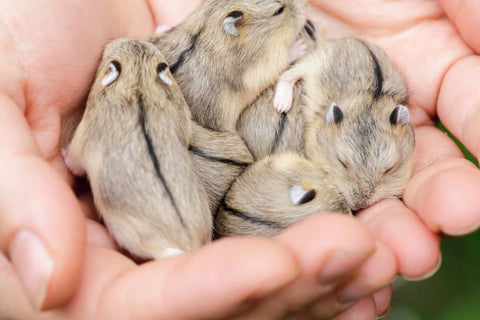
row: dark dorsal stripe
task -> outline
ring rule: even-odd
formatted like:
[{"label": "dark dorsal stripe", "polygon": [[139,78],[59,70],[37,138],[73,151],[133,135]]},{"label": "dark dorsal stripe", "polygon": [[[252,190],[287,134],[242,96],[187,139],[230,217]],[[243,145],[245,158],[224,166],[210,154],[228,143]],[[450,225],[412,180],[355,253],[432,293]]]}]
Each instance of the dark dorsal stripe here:
[{"label": "dark dorsal stripe", "polygon": [[278,125],[278,129],[276,132],[273,144],[270,153],[275,153],[275,152],[277,149],[284,134],[286,123],[288,119],[287,118],[287,113],[281,113],[281,117],[280,117]]},{"label": "dark dorsal stripe", "polygon": [[174,198],[168,185],[161,171],[160,164],[156,155],[153,145],[152,140],[147,130],[146,125],[146,113],[142,95],[138,93],[137,98],[137,102],[140,110],[139,121],[147,146],[148,152],[151,160],[154,166],[156,174],[164,188],[171,203],[174,208],[177,215],[183,227],[188,230],[184,220],[175,202]]},{"label": "dark dorsal stripe", "polygon": [[382,94],[383,88],[383,80],[384,80],[382,71],[380,65],[376,56],[370,48],[364,43],[369,52],[374,65],[374,72],[376,80],[375,88],[374,93],[374,98],[375,100],[379,98]]},{"label": "dark dorsal stripe", "polygon": [[225,211],[233,215],[249,222],[253,224],[258,225],[264,226],[277,229],[282,229],[285,227],[280,224],[276,222],[263,219],[256,217],[253,216],[249,214],[227,206],[225,202],[223,202],[223,207]]},{"label": "dark dorsal stripe", "polygon": [[246,163],[233,160],[230,159],[217,157],[209,155],[203,152],[203,151],[196,147],[190,145],[188,149],[191,152],[196,155],[205,159],[213,162],[217,162],[229,165],[231,165],[239,167],[245,167],[249,166],[249,163]]},{"label": "dark dorsal stripe", "polygon": [[194,52],[197,40],[200,33],[198,33],[192,37],[190,47],[183,51],[175,63],[171,65],[170,70],[173,75],[178,69],[193,52]]}]

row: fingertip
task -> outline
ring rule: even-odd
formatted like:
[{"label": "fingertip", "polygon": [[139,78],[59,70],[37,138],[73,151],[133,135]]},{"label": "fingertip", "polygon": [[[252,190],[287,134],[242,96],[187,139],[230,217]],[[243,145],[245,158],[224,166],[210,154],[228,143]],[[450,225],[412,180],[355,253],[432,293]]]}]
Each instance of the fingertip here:
[{"label": "fingertip", "polygon": [[352,301],[358,300],[364,297],[372,294],[384,287],[389,285],[397,273],[396,258],[389,248],[378,241],[376,251],[362,265],[356,273],[354,278],[337,291],[337,296],[340,302],[345,303]]},{"label": "fingertip", "polygon": [[427,224],[432,228],[449,235],[456,236],[464,235],[470,233],[479,228],[480,224],[480,203],[477,196],[480,192],[480,171],[464,159],[457,159],[453,167],[443,170],[429,179],[418,191],[416,195],[418,212],[425,218]]},{"label": "fingertip", "polygon": [[373,295],[373,298],[375,303],[377,318],[378,319],[384,318],[389,312],[390,310],[390,304],[392,296],[392,287],[393,286],[389,285],[377,292]]},{"label": "fingertip", "polygon": [[384,200],[373,206],[367,209],[359,216],[377,236],[377,238],[391,250],[395,256],[398,270],[400,274],[409,278],[419,278],[429,273],[437,266],[440,252],[440,237],[426,227],[417,215],[403,205],[402,201],[396,200]]},{"label": "fingertip", "polygon": [[376,319],[376,310],[375,303],[372,297],[368,297],[359,301],[354,305],[339,315],[335,317],[331,318],[331,320],[372,320]]},{"label": "fingertip", "polygon": [[[28,157],[18,158],[8,174],[4,175],[5,180],[11,182],[8,187],[9,199],[0,201],[3,222],[0,228],[0,241],[14,263],[17,274],[34,307],[40,310],[50,309],[64,304],[72,295],[77,286],[82,271],[85,242],[85,223],[78,203],[72,191],[66,182],[45,162],[38,157]],[[14,175],[19,172],[23,172],[23,180],[18,180]],[[31,271],[25,273],[26,268]]]}]

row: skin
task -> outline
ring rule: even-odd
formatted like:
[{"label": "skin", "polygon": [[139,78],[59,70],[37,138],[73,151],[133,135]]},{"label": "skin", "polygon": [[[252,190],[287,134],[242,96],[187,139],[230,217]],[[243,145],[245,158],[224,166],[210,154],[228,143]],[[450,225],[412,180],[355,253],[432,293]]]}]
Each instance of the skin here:
[{"label": "skin", "polygon": [[[0,311],[2,317],[38,319],[139,318],[167,318],[174,313],[177,319],[207,318],[216,319],[236,314],[241,318],[255,319],[261,310],[267,318],[288,314],[292,317],[323,310],[337,315],[335,319],[370,319],[387,311],[390,292],[387,284],[396,272],[410,278],[421,278],[433,273],[439,262],[439,232],[460,235],[476,230],[480,221],[480,175],[477,169],[463,158],[456,145],[432,125],[436,115],[476,156],[480,155],[477,127],[479,93],[473,84],[478,82],[480,40],[474,36],[479,26],[480,9],[473,1],[450,0],[417,0],[412,2],[360,1],[355,6],[324,0],[310,3],[328,14],[312,13],[325,27],[327,36],[342,34],[364,35],[382,46],[392,57],[406,77],[412,92],[411,105],[417,140],[415,171],[404,195],[405,205],[398,200],[383,201],[363,212],[358,219],[328,215],[315,217],[289,229],[273,240],[255,238],[231,239],[214,243],[194,253],[138,266],[116,251],[104,228],[90,219],[92,210],[86,201],[81,206],[70,189],[71,178],[62,165],[59,144],[60,122],[82,105],[103,46],[109,39],[121,36],[149,36],[157,24],[174,23],[184,17],[170,13],[188,11],[196,1],[154,1],[150,4],[133,1],[50,1],[47,12],[41,1],[14,2],[1,0],[2,21],[0,25],[1,63],[5,67],[0,76],[0,176],[0,248],[0,291],[9,293],[3,296]],[[29,230],[41,238],[54,262],[44,300],[36,306],[53,310],[43,315],[35,315],[19,279],[21,265],[9,262],[9,246],[18,230]],[[356,298],[341,305],[339,297],[348,286],[354,286]],[[329,268],[326,258],[334,253],[345,258]],[[132,291],[136,295],[120,311],[117,307]],[[324,276],[328,268],[336,270],[340,274]],[[236,275],[211,281],[223,273]],[[329,236],[320,236],[317,231],[324,228]],[[211,263],[212,259],[223,261],[220,265]],[[445,19],[447,13],[453,22]]]}]

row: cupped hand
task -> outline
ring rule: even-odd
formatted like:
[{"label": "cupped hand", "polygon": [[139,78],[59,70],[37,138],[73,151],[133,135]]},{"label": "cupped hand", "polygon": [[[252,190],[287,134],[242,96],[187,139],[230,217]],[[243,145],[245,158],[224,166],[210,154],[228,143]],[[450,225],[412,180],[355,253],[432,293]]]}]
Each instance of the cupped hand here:
[{"label": "cupped hand", "polygon": [[479,24],[480,7],[476,2],[457,0],[445,0],[385,1],[381,0],[371,1],[360,0],[348,3],[323,0],[311,0],[310,4],[319,10],[312,11],[312,18],[328,38],[348,36],[358,36],[375,42],[384,48],[397,65],[407,82],[411,95],[409,104],[417,140],[415,170],[404,194],[403,203],[396,200],[386,200],[364,211],[360,217],[374,232],[379,240],[390,248],[395,254],[400,274],[409,279],[422,279],[434,273],[440,265],[441,259],[438,247],[438,234],[463,235],[476,230],[480,224],[480,202],[477,195],[480,191],[480,173],[474,165],[465,159],[458,148],[435,124],[437,118],[478,157],[480,153],[480,135],[476,121],[480,116],[480,91],[475,87],[480,78],[480,42],[476,36]]},{"label": "cupped hand", "polygon": [[[320,319],[332,316],[359,301],[355,308],[365,310],[366,320],[386,310],[390,296],[388,284],[397,269],[392,251],[374,239],[364,226],[353,218],[334,215],[316,217],[287,231],[275,240],[255,238],[221,240],[209,245],[196,252],[137,266],[132,260],[118,252],[105,229],[90,218],[94,217],[90,207],[78,201],[71,189],[73,179],[64,166],[60,151],[60,129],[82,106],[104,45],[111,39],[124,36],[149,37],[157,24],[173,24],[181,20],[198,1],[154,1],[148,2],[110,0],[96,1],[50,1],[47,8],[41,0],[9,2],[2,0],[0,4],[0,37],[2,69],[0,76],[0,131],[0,249],[0,290],[3,294],[0,303],[0,317],[28,319],[221,319],[232,316],[243,318],[314,315]],[[37,314],[34,309],[52,310]]]}]

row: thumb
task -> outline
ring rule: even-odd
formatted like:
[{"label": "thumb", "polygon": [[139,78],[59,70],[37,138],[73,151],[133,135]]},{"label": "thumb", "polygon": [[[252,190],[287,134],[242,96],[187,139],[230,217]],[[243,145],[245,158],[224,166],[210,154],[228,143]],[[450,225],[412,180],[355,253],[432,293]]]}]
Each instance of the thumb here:
[{"label": "thumb", "polygon": [[178,24],[200,4],[200,0],[178,0],[174,1],[168,0],[149,0],[151,11],[155,19],[155,23],[158,25],[164,25],[170,27],[174,26]]},{"label": "thumb", "polygon": [[0,95],[0,177],[0,248],[10,260],[23,287],[34,307],[38,310],[55,307],[65,302],[72,294],[80,277],[83,262],[85,235],[85,223],[78,203],[69,186],[53,168],[40,157],[38,148],[20,108],[11,100]]}]

